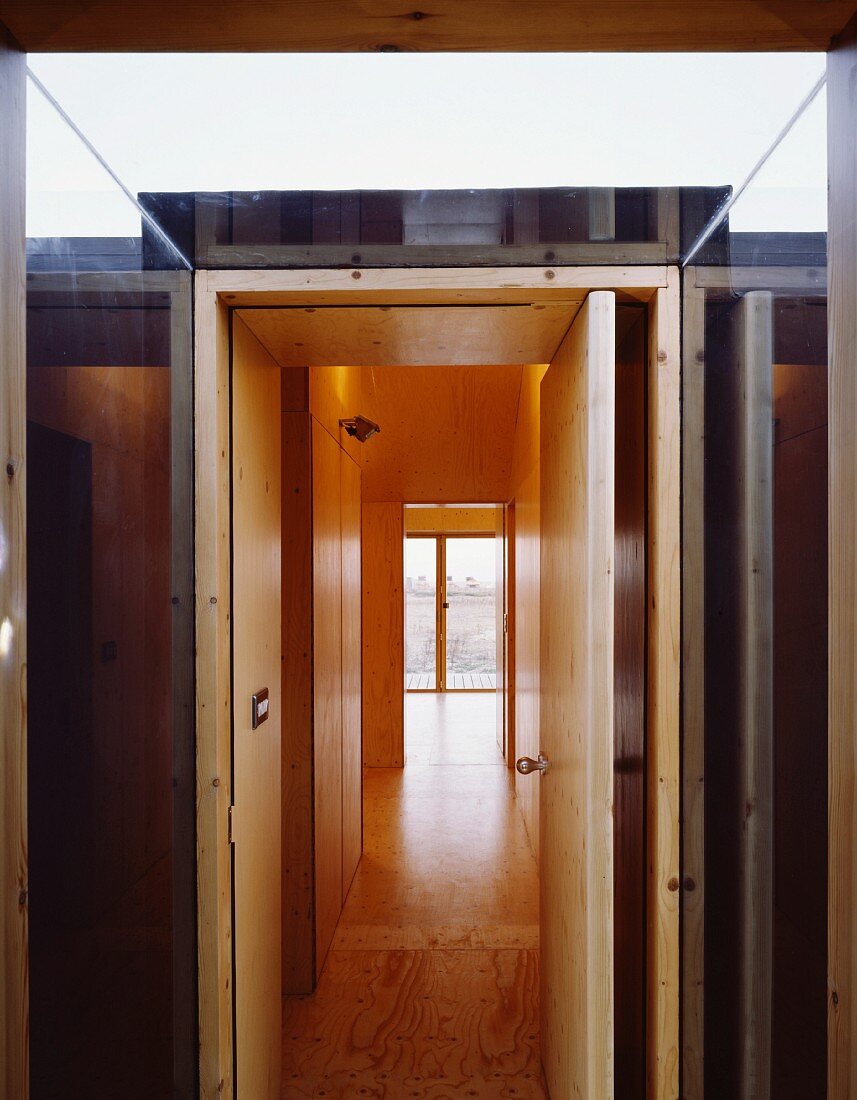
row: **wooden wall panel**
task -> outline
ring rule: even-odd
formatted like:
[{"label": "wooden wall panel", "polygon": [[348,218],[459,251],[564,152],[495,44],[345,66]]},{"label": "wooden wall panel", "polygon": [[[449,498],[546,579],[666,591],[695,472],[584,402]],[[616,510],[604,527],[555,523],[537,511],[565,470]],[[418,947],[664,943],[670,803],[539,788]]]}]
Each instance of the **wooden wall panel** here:
[{"label": "wooden wall panel", "polygon": [[829,1100],[846,1100],[857,1090],[857,931],[854,919],[857,902],[857,645],[857,377],[854,366],[857,355],[857,196],[857,148],[854,137],[857,120],[854,91],[857,80],[857,22],[855,18],[828,56],[829,252],[829,515],[829,761],[828,1072]]},{"label": "wooden wall panel", "polygon": [[496,523],[496,508],[458,508],[450,506],[442,508],[404,508],[404,523],[406,533],[495,533]]},{"label": "wooden wall panel", "polygon": [[[515,492],[515,671],[515,708],[516,755],[537,759],[540,749],[539,695],[540,689],[540,467],[537,463]],[[518,800],[535,857],[539,857],[539,784],[530,782],[531,776],[520,776],[515,772],[515,783]]]},{"label": "wooden wall panel", "polygon": [[400,503],[364,503],[362,513],[363,661],[363,747],[364,765],[372,767],[402,767],[404,763],[404,555],[403,509]]},{"label": "wooden wall panel", "polygon": [[377,502],[448,503],[495,503],[507,499],[518,397],[522,370],[521,366],[483,366],[461,367],[418,367],[363,369],[363,412],[381,425],[381,432],[363,447],[364,500]]},{"label": "wooden wall panel", "polygon": [[334,0],[321,10],[296,0],[281,0],[277,3],[243,0],[239,13],[227,0],[190,0],[177,10],[164,0],[145,0],[132,6],[112,0],[43,0],[3,0],[0,15],[28,51],[378,51],[666,51],[823,50],[853,12],[849,0],[807,4],[806,0],[777,0],[761,5],[748,0],[700,0],[690,9],[684,0],[658,0],[642,7],[631,0],[585,0],[572,4],[558,0],[530,0],[525,6],[513,0],[474,0],[464,5],[452,0],[438,0],[428,13],[405,13],[390,0],[357,6],[349,0]]},{"label": "wooden wall panel", "polygon": [[[281,458],[280,369],[240,320],[233,320],[232,414],[233,512],[233,697],[235,702],[233,740],[234,780],[233,842],[234,849],[235,977],[236,1046],[238,1051],[236,1092],[264,1100],[279,1098],[281,1059],[281,853],[280,761],[281,757]],[[251,695],[265,686],[270,691],[270,718],[254,731],[251,726]]]},{"label": "wooden wall panel", "polygon": [[541,667],[540,672],[541,748],[552,764],[548,774],[528,777],[540,783],[541,1042],[546,1084],[554,1096],[609,1100],[614,1094],[613,822],[615,353],[615,296],[608,292],[591,293],[546,374],[541,389]]},{"label": "wooden wall panel", "polygon": [[[514,500],[515,514],[514,548],[515,570],[514,614],[515,681],[515,755],[537,758],[539,751],[539,719],[540,621],[539,608],[540,546],[539,399],[541,382],[547,366],[526,366],[523,371],[516,420],[509,497]],[[539,834],[539,784],[515,773],[516,792],[534,855],[538,858]]]},{"label": "wooden wall panel", "polygon": [[362,462],[364,445],[349,435],[339,424],[340,419],[352,417],[364,411],[361,406],[361,369],[351,366],[318,366],[309,368],[309,408],[312,414],[359,466]]},{"label": "wooden wall panel", "polygon": [[26,1098],[29,1091],[28,1060],[27,920],[26,737],[26,503],[25,348],[25,58],[0,24],[0,362],[0,451],[4,472],[0,494],[0,541],[5,549],[0,559],[0,782],[0,890],[0,934],[3,940],[0,955],[0,1085],[4,1096]]},{"label": "wooden wall panel", "polygon": [[282,706],[283,710],[281,767],[282,827],[282,990],[284,994],[310,993],[314,984],[314,923],[312,803],[313,799],[312,728],[313,723],[312,542],[311,422],[308,412],[282,412]]},{"label": "wooden wall panel", "polygon": [[346,454],[341,453],[342,652],[342,898],[344,902],[353,879],[362,851],[362,642],[361,617],[362,596],[361,577],[361,470]]},{"label": "wooden wall panel", "polygon": [[316,978],[320,974],[338,922],[342,901],[343,831],[342,764],[342,563],[340,529],[340,449],[336,440],[313,417],[312,426],[313,601],[314,728],[313,733],[316,947]]}]

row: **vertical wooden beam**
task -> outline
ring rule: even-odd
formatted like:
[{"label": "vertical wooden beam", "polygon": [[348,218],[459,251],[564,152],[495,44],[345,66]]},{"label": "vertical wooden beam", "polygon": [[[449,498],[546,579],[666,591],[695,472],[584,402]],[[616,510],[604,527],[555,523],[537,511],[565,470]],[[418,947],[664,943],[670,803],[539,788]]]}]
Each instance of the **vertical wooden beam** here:
[{"label": "vertical wooden beam", "polygon": [[744,808],[742,868],[741,963],[741,1032],[743,1039],[741,1082],[743,1100],[765,1100],[770,1094],[771,1024],[773,964],[773,498],[772,294],[761,291],[749,293],[736,306],[736,410],[739,432],[739,597],[741,619],[738,640],[743,679],[740,703],[741,804]]},{"label": "vertical wooden beam", "polygon": [[667,287],[656,291],[649,308],[649,372],[648,389],[649,443],[649,587],[647,727],[648,823],[649,874],[648,895],[647,1096],[652,1100],[677,1100],[679,1084],[680,880],[680,827],[679,818],[680,756],[681,563],[680,528],[680,298],[678,269],[669,268]]},{"label": "vertical wooden beam", "polygon": [[828,1097],[832,1100],[848,1100],[857,1085],[857,937],[854,914],[857,907],[857,802],[854,797],[857,771],[857,483],[857,201],[857,17],[834,42],[828,60],[829,271],[829,720],[828,1032]]},{"label": "vertical wooden beam", "polygon": [[404,737],[404,524],[402,503],[365,503],[362,512],[362,610],[363,636],[363,759],[365,767],[404,767]]},{"label": "vertical wooden beam", "polygon": [[615,188],[609,187],[591,187],[588,192],[589,202],[589,240],[594,241],[608,241],[615,240],[615,222],[616,218],[615,195]]},{"label": "vertical wooden beam", "polygon": [[681,259],[680,220],[680,195],[679,188],[657,188],[657,240],[665,245],[665,258],[668,263],[676,262]]},{"label": "vertical wooden beam", "polygon": [[3,837],[0,852],[2,951],[0,966],[0,1004],[2,1011],[0,1030],[0,1090],[4,1097],[25,1100],[29,1093],[28,1056],[27,908],[26,607],[26,475],[24,462],[26,441],[25,384],[25,56],[0,24],[0,455],[3,465],[0,499],[0,735],[3,739],[0,760],[0,816]]},{"label": "vertical wooden beam", "polygon": [[228,815],[232,797],[231,750],[231,672],[230,419],[229,396],[230,352],[229,313],[208,287],[208,274],[203,271],[196,274],[195,344],[196,616],[197,652],[197,858],[199,1002],[200,1098],[226,1100],[233,1095],[232,883]]},{"label": "vertical wooden beam", "polygon": [[683,759],[682,764],[682,848],[683,870],[682,913],[682,1088],[686,1100],[702,1100],[704,1087],[705,841],[705,653],[704,649],[705,583],[704,536],[705,502],[705,290],[696,287],[696,269],[688,268],[683,272],[682,324],[682,678]]}]

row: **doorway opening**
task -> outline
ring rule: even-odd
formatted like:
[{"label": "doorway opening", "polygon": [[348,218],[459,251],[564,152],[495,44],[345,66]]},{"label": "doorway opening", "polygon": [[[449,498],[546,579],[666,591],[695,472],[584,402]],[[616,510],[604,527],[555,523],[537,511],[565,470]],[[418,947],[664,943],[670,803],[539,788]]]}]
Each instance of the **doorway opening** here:
[{"label": "doorway opening", "polygon": [[[642,1094],[643,1061],[625,1071],[599,1011],[620,996],[615,964],[633,967],[633,1040],[656,1074],[665,1015],[643,1015],[643,1001],[673,996],[662,971],[673,965],[672,900],[661,893],[671,816],[660,802],[675,782],[662,756],[672,727],[672,682],[653,616],[646,612],[632,638],[637,669],[657,669],[633,718],[646,724],[647,748],[637,753],[617,736],[614,701],[621,688],[621,582],[612,568],[622,462],[636,462],[635,479],[660,506],[641,527],[622,532],[635,585],[647,588],[661,617],[673,606],[669,579],[647,547],[673,551],[664,497],[675,458],[663,459],[664,441],[678,442],[662,377],[676,360],[674,285],[622,294],[582,291],[552,270],[553,310],[526,287],[504,308],[507,283],[470,302],[440,274],[434,302],[415,274],[346,308],[314,278],[293,306],[275,283],[296,273],[254,273],[253,280],[275,284],[262,299],[216,286],[231,273],[209,273],[200,291],[202,347],[209,334],[232,399],[226,513],[233,535],[232,606],[221,625],[232,642],[234,841],[235,1042],[239,1090],[267,1096],[277,1050],[288,1096],[316,1095],[334,1085],[447,1081],[476,1088],[502,1076],[541,1096],[536,1051],[548,1052],[548,1082],[558,1095],[628,1072],[636,1078],[628,1096]],[[504,570],[495,576],[494,623],[503,615],[516,642],[498,653],[506,622],[494,636],[497,689],[451,687],[448,654],[436,661],[434,690],[406,690],[407,548],[424,540],[408,537],[405,503],[504,502],[500,529],[482,538]],[[611,912],[622,839],[636,848],[644,916],[657,921],[665,934],[647,946],[637,917],[624,955]],[[434,537],[434,592],[424,568],[429,605],[451,592],[457,531]],[[310,949],[310,989],[285,989],[272,962],[302,944]],[[451,707],[471,707],[487,757],[467,759],[467,745],[448,735]],[[425,720],[435,742],[405,761],[405,710],[423,704],[436,708]],[[355,697],[362,702],[363,821],[354,817],[353,715]],[[613,788],[623,774],[645,797],[629,802],[628,837],[614,837]],[[496,978],[494,991],[478,990],[475,1034],[462,1040],[469,971]],[[628,444],[615,394],[626,389],[627,354],[634,360],[635,444]],[[530,1037],[522,1048],[475,1049],[486,1027]],[[357,445],[344,427],[358,412],[382,425],[380,436]],[[505,432],[478,386],[512,393]],[[270,714],[259,732],[242,706],[269,686]],[[543,749],[552,769],[512,771],[517,750],[541,758]],[[451,426],[436,410],[444,398],[458,410]],[[576,1050],[562,1044],[572,1011]],[[552,379],[551,401],[539,407],[543,379]],[[303,936],[288,925],[294,916],[310,919]],[[359,638],[358,682],[353,686],[354,637]],[[290,902],[287,888],[305,892],[306,906]],[[284,1031],[279,1028],[280,993],[287,992]],[[550,954],[536,984],[546,931]],[[647,760],[657,768],[658,784],[646,784]],[[390,299],[416,278],[402,306]],[[425,408],[433,408],[432,433],[425,433]],[[353,591],[362,603],[355,634]],[[548,696],[553,720],[539,723]],[[536,1021],[548,1045],[535,1047]],[[535,921],[538,879],[544,904]]]},{"label": "doorway opening", "polygon": [[[406,690],[437,692],[469,691],[492,692],[497,691],[498,635],[499,591],[497,573],[497,536],[493,531],[465,534],[407,532],[409,510],[406,506],[405,599],[406,660]],[[496,508],[461,509],[476,523],[495,524]]]}]

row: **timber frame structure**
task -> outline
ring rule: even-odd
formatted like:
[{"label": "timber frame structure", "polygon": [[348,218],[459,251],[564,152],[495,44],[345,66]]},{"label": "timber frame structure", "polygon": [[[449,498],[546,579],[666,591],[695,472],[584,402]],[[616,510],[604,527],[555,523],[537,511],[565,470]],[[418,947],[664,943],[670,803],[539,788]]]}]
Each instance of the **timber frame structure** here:
[{"label": "timber frame structure", "polygon": [[[797,0],[709,0],[693,5],[677,0],[642,6],[634,0],[536,0],[532,3],[442,0],[429,12],[407,12],[385,0],[361,4],[339,0],[321,6],[296,0],[246,0],[238,16],[232,0],[188,1],[179,9],[163,0],[141,0],[137,3],[4,0],[0,5],[0,448],[4,473],[0,490],[0,829],[0,961],[0,1097],[21,1100],[28,1096],[26,685],[26,544],[25,393],[26,359],[25,143],[26,51],[361,50],[828,50],[830,505],[829,837],[828,1098],[848,1100],[857,1085],[857,807],[857,362],[857,102],[857,21],[853,0],[811,4]],[[224,860],[226,797],[220,797],[215,781],[229,772],[221,709],[228,704],[228,601],[213,602],[219,592],[228,592],[228,556],[222,541],[228,473],[216,448],[229,427],[222,394],[227,313],[240,294],[290,295],[305,287],[306,273],[240,271],[197,274],[197,370],[207,363],[208,375],[197,374],[197,472],[209,465],[197,482],[197,625],[200,647],[197,690],[200,745],[197,763],[200,890],[207,908],[200,913],[201,1040],[203,1095],[227,1095],[230,1085],[231,1010],[225,984],[232,980],[221,935],[229,931],[228,860]],[[670,955],[678,922],[678,880],[659,877],[678,865],[677,800],[665,805],[657,874],[664,912],[664,933],[655,935],[678,982],[678,956]],[[677,1023],[667,1006],[679,1003],[677,989],[650,990],[656,1003],[657,1049],[671,1063],[658,1072],[660,1082],[678,1072]],[[665,269],[626,269],[621,276],[655,292],[656,308],[679,309]],[[680,647],[677,634],[665,654],[664,683],[670,685]],[[350,272],[330,271],[328,293],[345,292]],[[660,558],[676,555],[665,575],[679,577],[679,547],[672,544]],[[363,291],[394,273],[363,272]],[[669,453],[678,464],[677,424],[671,424]],[[666,1086],[652,1082],[651,1097],[675,1096]],[[205,538],[212,538],[205,561],[198,554]],[[678,348],[671,348],[666,359],[677,363]],[[683,572],[685,595],[693,579]]]}]

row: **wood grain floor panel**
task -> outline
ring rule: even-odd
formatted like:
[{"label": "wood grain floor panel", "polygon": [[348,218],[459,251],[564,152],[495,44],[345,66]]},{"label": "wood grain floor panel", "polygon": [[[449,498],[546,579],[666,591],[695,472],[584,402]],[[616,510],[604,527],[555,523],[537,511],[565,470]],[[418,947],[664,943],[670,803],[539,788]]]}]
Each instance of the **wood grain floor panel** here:
[{"label": "wood grain floor panel", "polygon": [[538,1049],[538,957],[535,951],[333,951],[315,995],[288,999],[285,1020],[284,1098],[342,1097],[425,1098],[482,1096],[489,1097],[542,1098]]},{"label": "wood grain floor panel", "polygon": [[[409,736],[414,733],[419,762],[400,769],[369,768],[364,772],[364,852],[316,992],[310,996],[284,998],[283,1097],[292,1100],[377,1097],[383,1100],[455,1100],[474,1097],[489,1100],[543,1100],[538,1035],[538,876],[510,777],[496,745],[494,697],[411,696],[408,701]],[[446,743],[481,761],[468,764],[432,763]]]}]

